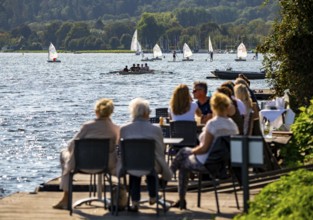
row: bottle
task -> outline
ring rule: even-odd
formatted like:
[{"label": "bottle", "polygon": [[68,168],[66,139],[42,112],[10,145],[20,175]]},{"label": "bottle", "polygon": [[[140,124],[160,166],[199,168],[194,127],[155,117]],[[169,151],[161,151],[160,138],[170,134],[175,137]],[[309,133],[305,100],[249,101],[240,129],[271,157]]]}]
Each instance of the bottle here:
[{"label": "bottle", "polygon": [[269,135],[270,131],[270,124],[268,120],[265,121],[267,122],[265,122],[263,131],[264,135],[265,136]]},{"label": "bottle", "polygon": [[164,120],[162,116],[161,118],[160,116],[159,121],[160,126],[162,126],[164,124]]}]

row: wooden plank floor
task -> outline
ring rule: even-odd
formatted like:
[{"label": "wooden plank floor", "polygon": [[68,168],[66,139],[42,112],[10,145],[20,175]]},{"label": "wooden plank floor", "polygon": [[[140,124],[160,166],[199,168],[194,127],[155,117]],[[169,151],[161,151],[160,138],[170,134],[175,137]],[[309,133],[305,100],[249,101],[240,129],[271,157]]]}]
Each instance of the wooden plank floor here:
[{"label": "wooden plank floor", "polygon": [[[0,199],[0,220],[23,219],[41,220],[44,219],[122,219],[145,219],[149,218],[164,219],[186,219],[232,219],[237,214],[242,212],[242,191],[239,191],[239,201],[241,209],[237,210],[235,203],[235,198],[233,193],[219,193],[219,198],[221,214],[216,214],[216,209],[214,193],[212,192],[208,192],[202,193],[201,208],[197,208],[197,193],[193,191],[187,193],[187,210],[181,210],[172,208],[166,213],[160,212],[160,217],[156,217],[155,210],[156,205],[152,206],[148,204],[142,204],[139,213],[129,213],[125,211],[119,213],[119,216],[112,216],[107,209],[105,211],[103,204],[95,202],[90,206],[88,205],[83,205],[75,208],[72,217],[67,210],[57,210],[52,208],[53,204],[57,203],[62,196],[62,192],[58,191],[39,191],[31,193],[23,192],[13,194],[4,198]],[[74,192],[73,197],[73,201],[87,197],[88,197],[88,192]],[[170,201],[175,201],[177,198],[177,192],[166,192],[166,199]],[[75,184],[88,183],[88,178],[77,176]],[[259,190],[255,189],[251,191],[251,199]],[[57,179],[56,179],[46,184],[54,184],[58,183]],[[148,198],[146,192],[142,192],[142,198]],[[175,180],[168,185],[176,185]]]}]

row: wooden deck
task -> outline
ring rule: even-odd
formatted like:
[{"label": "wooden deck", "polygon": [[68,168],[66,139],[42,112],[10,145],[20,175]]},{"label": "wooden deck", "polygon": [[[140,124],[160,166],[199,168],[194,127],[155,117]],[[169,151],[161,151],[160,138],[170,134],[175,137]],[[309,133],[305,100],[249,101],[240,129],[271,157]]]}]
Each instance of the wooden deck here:
[{"label": "wooden deck", "polygon": [[[163,219],[232,219],[237,214],[242,212],[242,191],[238,192],[241,210],[236,209],[234,193],[230,192],[219,193],[219,200],[221,213],[217,215],[216,210],[214,192],[211,191],[202,193],[201,208],[197,208],[197,199],[196,186],[195,182],[191,182],[190,189],[187,194],[187,210],[180,210],[172,207],[165,215],[161,210],[159,218],[155,213],[156,206],[151,206],[148,204],[142,204],[139,213],[131,213],[124,211],[119,213],[119,216],[112,216],[104,207],[102,203],[93,202],[92,205],[83,205],[75,208],[71,217],[68,210],[57,210],[52,208],[52,205],[58,202],[62,195],[62,192],[58,190],[58,178],[45,184],[32,193],[22,192],[16,193],[1,199],[0,200],[0,220],[11,219],[39,219],[104,219],[146,219],[148,218]],[[75,184],[80,192],[74,192],[73,197],[73,201],[87,197],[89,192],[83,192],[86,188],[89,181],[88,176],[75,175]],[[173,181],[169,183],[166,195],[166,200],[171,201],[175,201],[178,195],[176,191],[177,182]],[[254,189],[250,191],[252,198],[260,189]],[[141,192],[142,198],[148,198],[146,192]]]}]

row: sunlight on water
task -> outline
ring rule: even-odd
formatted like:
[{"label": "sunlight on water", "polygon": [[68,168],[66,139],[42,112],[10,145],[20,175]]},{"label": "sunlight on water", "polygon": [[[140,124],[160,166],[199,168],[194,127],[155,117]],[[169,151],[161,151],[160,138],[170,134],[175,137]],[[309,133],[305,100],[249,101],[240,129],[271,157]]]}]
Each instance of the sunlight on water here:
[{"label": "sunlight on water", "polygon": [[[246,62],[234,62],[236,54],[215,54],[213,62],[207,62],[208,54],[194,54],[194,62],[167,62],[172,59],[171,54],[165,54],[165,60],[147,63],[151,69],[156,69],[155,74],[137,75],[120,75],[114,71],[120,70],[126,65],[130,66],[134,63],[140,63],[141,57],[130,54],[60,54],[61,63],[46,63],[47,54],[13,53],[0,53],[1,70],[0,97],[0,197],[19,191],[32,191],[41,183],[60,175],[59,158],[60,149],[66,147],[66,143],[70,140],[83,122],[94,118],[93,106],[96,100],[102,97],[112,98],[116,106],[112,117],[113,121],[120,125],[130,120],[127,106],[130,100],[136,97],[142,97],[150,100],[151,108],[162,107],[167,107],[173,90],[180,83],[186,83],[191,89],[193,81],[202,80],[208,82],[209,90],[213,91],[224,81],[215,79],[206,79],[215,68],[224,69],[229,65],[235,70],[245,70],[258,71],[261,66],[261,58],[257,61],[252,60],[252,53]],[[266,88],[265,80],[256,80],[251,82],[251,88]],[[178,61],[183,57],[178,54]]]}]

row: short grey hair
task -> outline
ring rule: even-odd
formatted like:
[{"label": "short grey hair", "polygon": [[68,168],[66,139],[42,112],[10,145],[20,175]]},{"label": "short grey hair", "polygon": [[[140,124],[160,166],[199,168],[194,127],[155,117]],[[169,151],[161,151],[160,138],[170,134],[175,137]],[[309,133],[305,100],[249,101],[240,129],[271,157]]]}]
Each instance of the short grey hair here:
[{"label": "short grey hair", "polygon": [[136,98],[132,100],[131,101],[129,104],[129,109],[132,119],[141,118],[146,116],[150,114],[151,110],[150,112],[149,102],[146,100],[142,98]]}]

